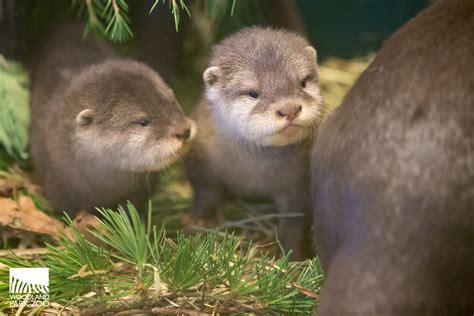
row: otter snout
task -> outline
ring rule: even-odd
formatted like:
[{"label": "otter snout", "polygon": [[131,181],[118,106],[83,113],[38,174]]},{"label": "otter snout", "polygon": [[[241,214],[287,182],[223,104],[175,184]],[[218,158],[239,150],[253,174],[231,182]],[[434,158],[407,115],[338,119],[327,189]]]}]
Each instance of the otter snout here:
[{"label": "otter snout", "polygon": [[176,137],[181,140],[185,141],[186,140],[190,137],[191,131],[191,129],[189,128],[185,128],[185,129],[175,134],[175,138]]},{"label": "otter snout", "polygon": [[290,105],[286,105],[282,107],[281,107],[275,112],[277,117],[280,118],[284,118],[289,121],[292,121],[297,118],[300,114],[302,110],[302,105],[291,104]]},{"label": "otter snout", "polygon": [[183,123],[177,124],[172,131],[172,135],[178,139],[179,140],[183,142],[190,141],[188,140],[192,139],[195,133],[195,124],[192,120],[188,119],[186,119]]}]

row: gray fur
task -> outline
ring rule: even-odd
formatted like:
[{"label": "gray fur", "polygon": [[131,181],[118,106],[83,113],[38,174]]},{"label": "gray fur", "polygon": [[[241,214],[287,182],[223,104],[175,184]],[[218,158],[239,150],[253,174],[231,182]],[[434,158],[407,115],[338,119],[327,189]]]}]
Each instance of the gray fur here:
[{"label": "gray fur", "polygon": [[[279,221],[278,236],[285,249],[293,249],[295,258],[302,258],[304,236],[309,227],[311,205],[309,191],[309,146],[321,113],[316,57],[313,49],[306,49],[309,45],[306,40],[292,33],[256,27],[243,30],[229,37],[214,48],[208,70],[204,74],[207,98],[202,99],[194,113],[199,132],[185,160],[188,174],[195,192],[194,215],[199,218],[207,218],[215,216],[216,209],[229,197],[270,197],[275,203],[280,214],[301,213],[300,217],[284,218]],[[300,140],[289,139],[284,145],[260,144],[264,126],[271,128],[279,119],[275,112],[302,105],[301,123],[305,128]],[[256,90],[259,94],[258,101],[252,101],[246,93],[250,90]],[[241,127],[260,115],[260,124]],[[300,87],[301,81],[306,78],[310,81],[308,91]],[[236,110],[237,116],[230,113]]]},{"label": "gray fur", "polygon": [[327,274],[322,300],[316,315],[471,315],[474,311],[474,165],[473,157],[474,91],[474,2],[470,0],[448,0],[437,2],[409,22],[385,43],[375,59],[348,94],[341,106],[321,127],[312,154],[312,189],[317,247]]},{"label": "gray fur", "polygon": [[[64,26],[50,38],[36,60],[32,76],[32,94],[31,98],[32,120],[30,132],[32,158],[36,174],[47,198],[55,209],[68,211],[71,215],[81,210],[90,211],[97,207],[113,207],[128,200],[140,206],[148,198],[157,179],[158,166],[164,166],[175,157],[159,156],[165,146],[181,147],[182,143],[174,135],[190,127],[190,123],[184,116],[171,90],[154,71],[142,64],[130,60],[118,59],[106,43],[94,39],[81,40],[80,28],[73,26]],[[143,127],[135,122],[144,117],[150,120],[149,126]]]}]

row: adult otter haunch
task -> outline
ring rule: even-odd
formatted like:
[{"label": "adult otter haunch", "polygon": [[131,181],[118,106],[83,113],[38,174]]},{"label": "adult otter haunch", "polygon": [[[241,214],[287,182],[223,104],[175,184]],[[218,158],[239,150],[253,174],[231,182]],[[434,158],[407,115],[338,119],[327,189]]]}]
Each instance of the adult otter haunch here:
[{"label": "adult otter haunch", "polygon": [[312,189],[318,251],[327,272],[327,277],[321,303],[316,315],[471,315],[474,311],[474,174],[473,152],[474,96],[474,0],[447,0],[437,2],[409,22],[385,44],[369,68],[365,71],[337,110],[322,126],[312,154]]}]

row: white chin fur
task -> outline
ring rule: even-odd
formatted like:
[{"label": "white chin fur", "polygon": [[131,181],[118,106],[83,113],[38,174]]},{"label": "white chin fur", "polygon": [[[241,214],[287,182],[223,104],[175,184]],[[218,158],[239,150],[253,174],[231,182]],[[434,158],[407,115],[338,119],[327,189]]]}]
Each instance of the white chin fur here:
[{"label": "white chin fur", "polygon": [[280,134],[276,134],[264,137],[258,139],[252,140],[256,145],[267,146],[272,146],[279,147],[297,143],[308,137],[307,132],[305,128],[300,128],[294,135],[288,136]]},{"label": "white chin fur", "polygon": [[272,116],[272,111],[268,111],[260,114],[251,113],[256,103],[252,98],[241,97],[232,104],[227,103],[212,89],[208,89],[207,97],[213,105],[212,112],[215,117],[214,119],[219,129],[225,132],[230,138],[243,139],[253,144],[261,146],[284,146],[296,143],[308,137],[311,129],[310,127],[316,121],[320,114],[317,99],[315,105],[303,107],[300,117],[294,123],[303,127],[291,135],[286,135],[278,132],[286,126],[286,122],[277,118]]},{"label": "white chin fur", "polygon": [[158,171],[167,167],[179,159],[182,153],[183,145],[179,140],[169,139],[165,139],[157,142],[152,147],[148,147],[145,151],[140,151],[127,157],[127,160],[124,159],[121,164],[121,169],[134,171],[149,172]]},{"label": "white chin fur", "polygon": [[126,140],[110,137],[98,137],[92,133],[85,132],[80,135],[76,135],[76,140],[80,146],[78,146],[78,153],[83,154],[97,162],[104,161],[104,166],[111,165],[121,170],[135,172],[148,172],[157,171],[167,167],[180,158],[184,151],[183,143],[176,138],[172,137],[161,139],[151,144],[148,138],[148,134],[143,132],[130,134]]},{"label": "white chin fur", "polygon": [[[127,143],[129,150],[136,154],[128,155],[129,161],[124,164],[123,169],[135,171],[148,172],[158,171],[169,166],[181,157],[188,147],[181,141],[174,137],[168,137],[159,140],[152,145],[149,142],[147,133],[139,133],[130,136]],[[186,143],[187,144],[193,139],[196,133],[196,127],[194,121],[190,120],[191,126],[191,132],[190,137]]]}]

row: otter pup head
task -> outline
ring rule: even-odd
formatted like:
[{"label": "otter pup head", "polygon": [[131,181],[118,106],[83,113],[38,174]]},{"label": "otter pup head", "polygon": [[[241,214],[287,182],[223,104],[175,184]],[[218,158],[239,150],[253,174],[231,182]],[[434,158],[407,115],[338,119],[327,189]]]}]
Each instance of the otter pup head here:
[{"label": "otter pup head", "polygon": [[105,161],[112,166],[122,170],[135,171],[154,171],[164,168],[178,158],[195,133],[194,123],[185,117],[172,91],[154,71],[142,64],[136,62],[124,60],[114,60],[91,66],[78,75],[66,92],[65,101],[69,103],[71,116],[74,144],[77,151],[84,153],[98,162]]},{"label": "otter pup head", "polygon": [[296,143],[313,135],[315,126],[321,118],[322,114],[316,51],[306,40],[292,33],[257,27],[251,27],[243,30],[229,37],[214,47],[209,67],[205,70],[203,77],[206,87],[206,96],[212,104],[212,109],[220,128],[229,134],[257,145],[268,146],[283,146]]}]

